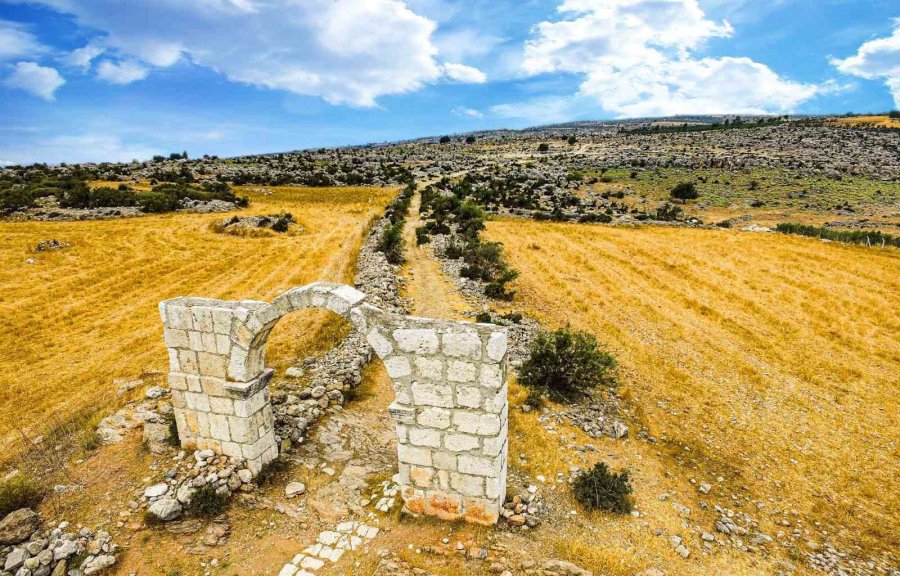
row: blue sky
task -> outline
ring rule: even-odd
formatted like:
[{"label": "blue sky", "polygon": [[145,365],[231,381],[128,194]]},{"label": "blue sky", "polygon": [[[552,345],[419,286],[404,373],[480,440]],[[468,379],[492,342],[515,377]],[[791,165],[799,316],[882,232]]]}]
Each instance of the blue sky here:
[{"label": "blue sky", "polygon": [[699,113],[833,113],[900,109],[900,3],[887,0],[427,0],[0,0],[0,164],[41,162],[126,161],[174,151],[225,156],[382,141],[491,128],[516,128],[561,121]]}]

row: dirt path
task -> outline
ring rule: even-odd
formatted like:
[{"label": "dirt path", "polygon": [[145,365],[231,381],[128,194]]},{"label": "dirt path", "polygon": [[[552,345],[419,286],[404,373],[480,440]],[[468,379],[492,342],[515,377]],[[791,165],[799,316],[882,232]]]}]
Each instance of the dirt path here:
[{"label": "dirt path", "polygon": [[430,245],[416,246],[415,229],[424,223],[419,216],[419,209],[422,197],[418,191],[414,196],[404,230],[404,240],[406,244],[405,256],[407,261],[403,273],[406,278],[404,296],[410,300],[411,306],[410,313],[417,316],[451,319],[464,319],[464,313],[471,309],[444,273],[439,262],[434,256]]}]

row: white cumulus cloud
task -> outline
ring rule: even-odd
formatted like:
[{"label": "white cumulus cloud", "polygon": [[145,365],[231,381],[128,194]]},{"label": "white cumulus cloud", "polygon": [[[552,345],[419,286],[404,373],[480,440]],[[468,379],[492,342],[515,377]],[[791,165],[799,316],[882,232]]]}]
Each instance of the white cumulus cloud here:
[{"label": "white cumulus cloud", "polygon": [[108,60],[104,60],[97,66],[97,78],[109,83],[119,85],[126,85],[146,78],[149,72],[147,68],[136,62],[132,61],[125,61],[117,63]]},{"label": "white cumulus cloud", "polygon": [[467,83],[484,83],[487,79],[486,75],[481,71],[476,68],[462,64],[452,63],[443,64],[443,73],[450,79],[458,82]]},{"label": "white cumulus cloud", "polygon": [[18,23],[5,20],[0,20],[0,62],[21,58],[34,56],[47,50],[36,38],[33,34],[26,30],[24,26]]},{"label": "white cumulus cloud", "polygon": [[54,92],[66,82],[55,68],[42,66],[34,62],[18,62],[15,66],[12,73],[5,82],[8,86],[26,91],[48,101],[54,101]]},{"label": "white cumulus cloud", "polygon": [[96,43],[90,43],[80,48],[76,49],[61,59],[63,63],[80,69],[86,72],[90,68],[93,61],[104,52],[104,48],[100,45]]},{"label": "white cumulus cloud", "polygon": [[410,92],[446,77],[458,81],[480,81],[473,68],[442,67],[432,35],[437,25],[432,20],[415,13],[401,0],[205,0],[182,2],[171,0],[131,0],[125,8],[120,0],[37,0],[74,16],[83,25],[105,33],[105,46],[123,60],[134,60],[146,66],[167,67],[183,60],[216,70],[233,81],[305,95],[319,96],[333,104],[375,107],[380,96]]},{"label": "white cumulus cloud", "polygon": [[452,110],[453,114],[461,117],[476,118],[483,118],[484,114],[479,110],[463,106],[459,106]]},{"label": "white cumulus cloud", "polygon": [[619,117],[700,113],[765,113],[789,111],[821,92],[820,86],[790,81],[780,76],[765,65],[744,57],[699,57],[695,54],[711,39],[731,37],[734,28],[726,21],[718,22],[708,19],[697,0],[565,0],[558,8],[561,20],[540,22],[525,47],[522,68],[529,75],[564,72],[579,75],[582,79],[578,93],[569,99],[560,97],[498,107],[497,112],[507,115],[515,115],[531,109],[542,111],[556,120],[567,101],[581,105],[586,98]]},{"label": "white cumulus cloud", "polygon": [[832,58],[831,62],[840,72],[870,80],[883,79],[891,92],[896,106],[900,107],[900,18],[895,18],[893,34],[889,37],[872,40],[861,45],[856,54],[843,59]]}]

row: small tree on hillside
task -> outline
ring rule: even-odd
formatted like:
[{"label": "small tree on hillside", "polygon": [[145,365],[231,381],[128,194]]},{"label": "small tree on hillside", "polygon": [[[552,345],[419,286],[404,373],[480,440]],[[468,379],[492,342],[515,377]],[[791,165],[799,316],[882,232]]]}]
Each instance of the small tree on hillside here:
[{"label": "small tree on hillside", "polygon": [[894,110],[890,112],[889,113],[889,117],[893,119],[900,119],[900,110]]},{"label": "small tree on hillside", "polygon": [[448,136],[442,136],[439,141],[440,144],[446,144],[451,142],[451,138]]},{"label": "small tree on hillside", "polygon": [[684,203],[688,200],[692,200],[699,197],[699,193],[696,188],[696,185],[692,182],[682,182],[673,187],[670,193],[671,198],[680,199]]},{"label": "small tree on hillside", "polygon": [[465,141],[468,144],[474,144],[476,141],[476,137],[471,135],[467,137]]},{"label": "small tree on hillside", "polygon": [[538,151],[541,152],[548,152],[549,150],[549,144],[545,143],[541,143],[538,147]]},{"label": "small tree on hillside", "polygon": [[577,140],[576,136],[572,135],[567,139],[568,144],[573,145],[577,142]]}]

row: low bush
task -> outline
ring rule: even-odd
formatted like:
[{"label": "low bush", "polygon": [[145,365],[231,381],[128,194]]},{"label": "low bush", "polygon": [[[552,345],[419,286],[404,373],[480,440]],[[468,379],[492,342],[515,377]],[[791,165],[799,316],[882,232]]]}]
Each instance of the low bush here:
[{"label": "low bush", "polygon": [[778,223],[775,231],[786,234],[793,234],[821,238],[829,240],[848,243],[863,244],[871,246],[889,246],[900,247],[900,236],[893,236],[877,230],[837,230],[793,223]]},{"label": "low bush", "polygon": [[491,323],[492,319],[491,314],[485,311],[481,311],[476,316],[476,321],[479,323]]},{"label": "low bush", "polygon": [[376,248],[379,251],[385,254],[386,259],[393,264],[400,264],[404,262],[402,250],[403,248],[403,240],[402,235],[403,223],[399,222],[394,224],[390,224],[384,228]]},{"label": "low bush", "polygon": [[23,187],[15,187],[0,189],[0,212],[5,213],[10,213],[29,208],[34,205],[34,195],[29,191]]},{"label": "low bush", "polygon": [[255,480],[258,486],[266,486],[273,482],[280,477],[284,476],[289,467],[289,464],[287,460],[279,456],[262,467]]},{"label": "low bush", "polygon": [[211,484],[206,484],[198,489],[191,498],[188,508],[188,512],[195,516],[206,518],[213,518],[223,513],[226,509],[228,504],[228,497],[218,492],[215,485]]},{"label": "low bush", "polygon": [[592,469],[579,475],[575,480],[573,486],[576,499],[584,506],[591,510],[603,510],[618,514],[627,514],[631,512],[632,508],[630,497],[632,490],[627,470],[617,473],[612,473],[605,463],[599,462]]},{"label": "low bush", "polygon": [[536,389],[554,400],[567,400],[590,389],[603,385],[611,386],[615,384],[615,375],[616,361],[612,355],[601,349],[595,337],[588,333],[566,327],[555,331],[539,333],[530,347],[529,355],[520,369],[519,382]]},{"label": "low bush", "polygon": [[23,508],[33,508],[42,500],[43,494],[37,485],[27,476],[21,473],[15,473],[0,481],[0,520],[11,512]]},{"label": "low bush", "polygon": [[430,237],[426,226],[420,226],[415,229],[416,237],[416,241],[417,245],[422,245],[430,242]]}]

